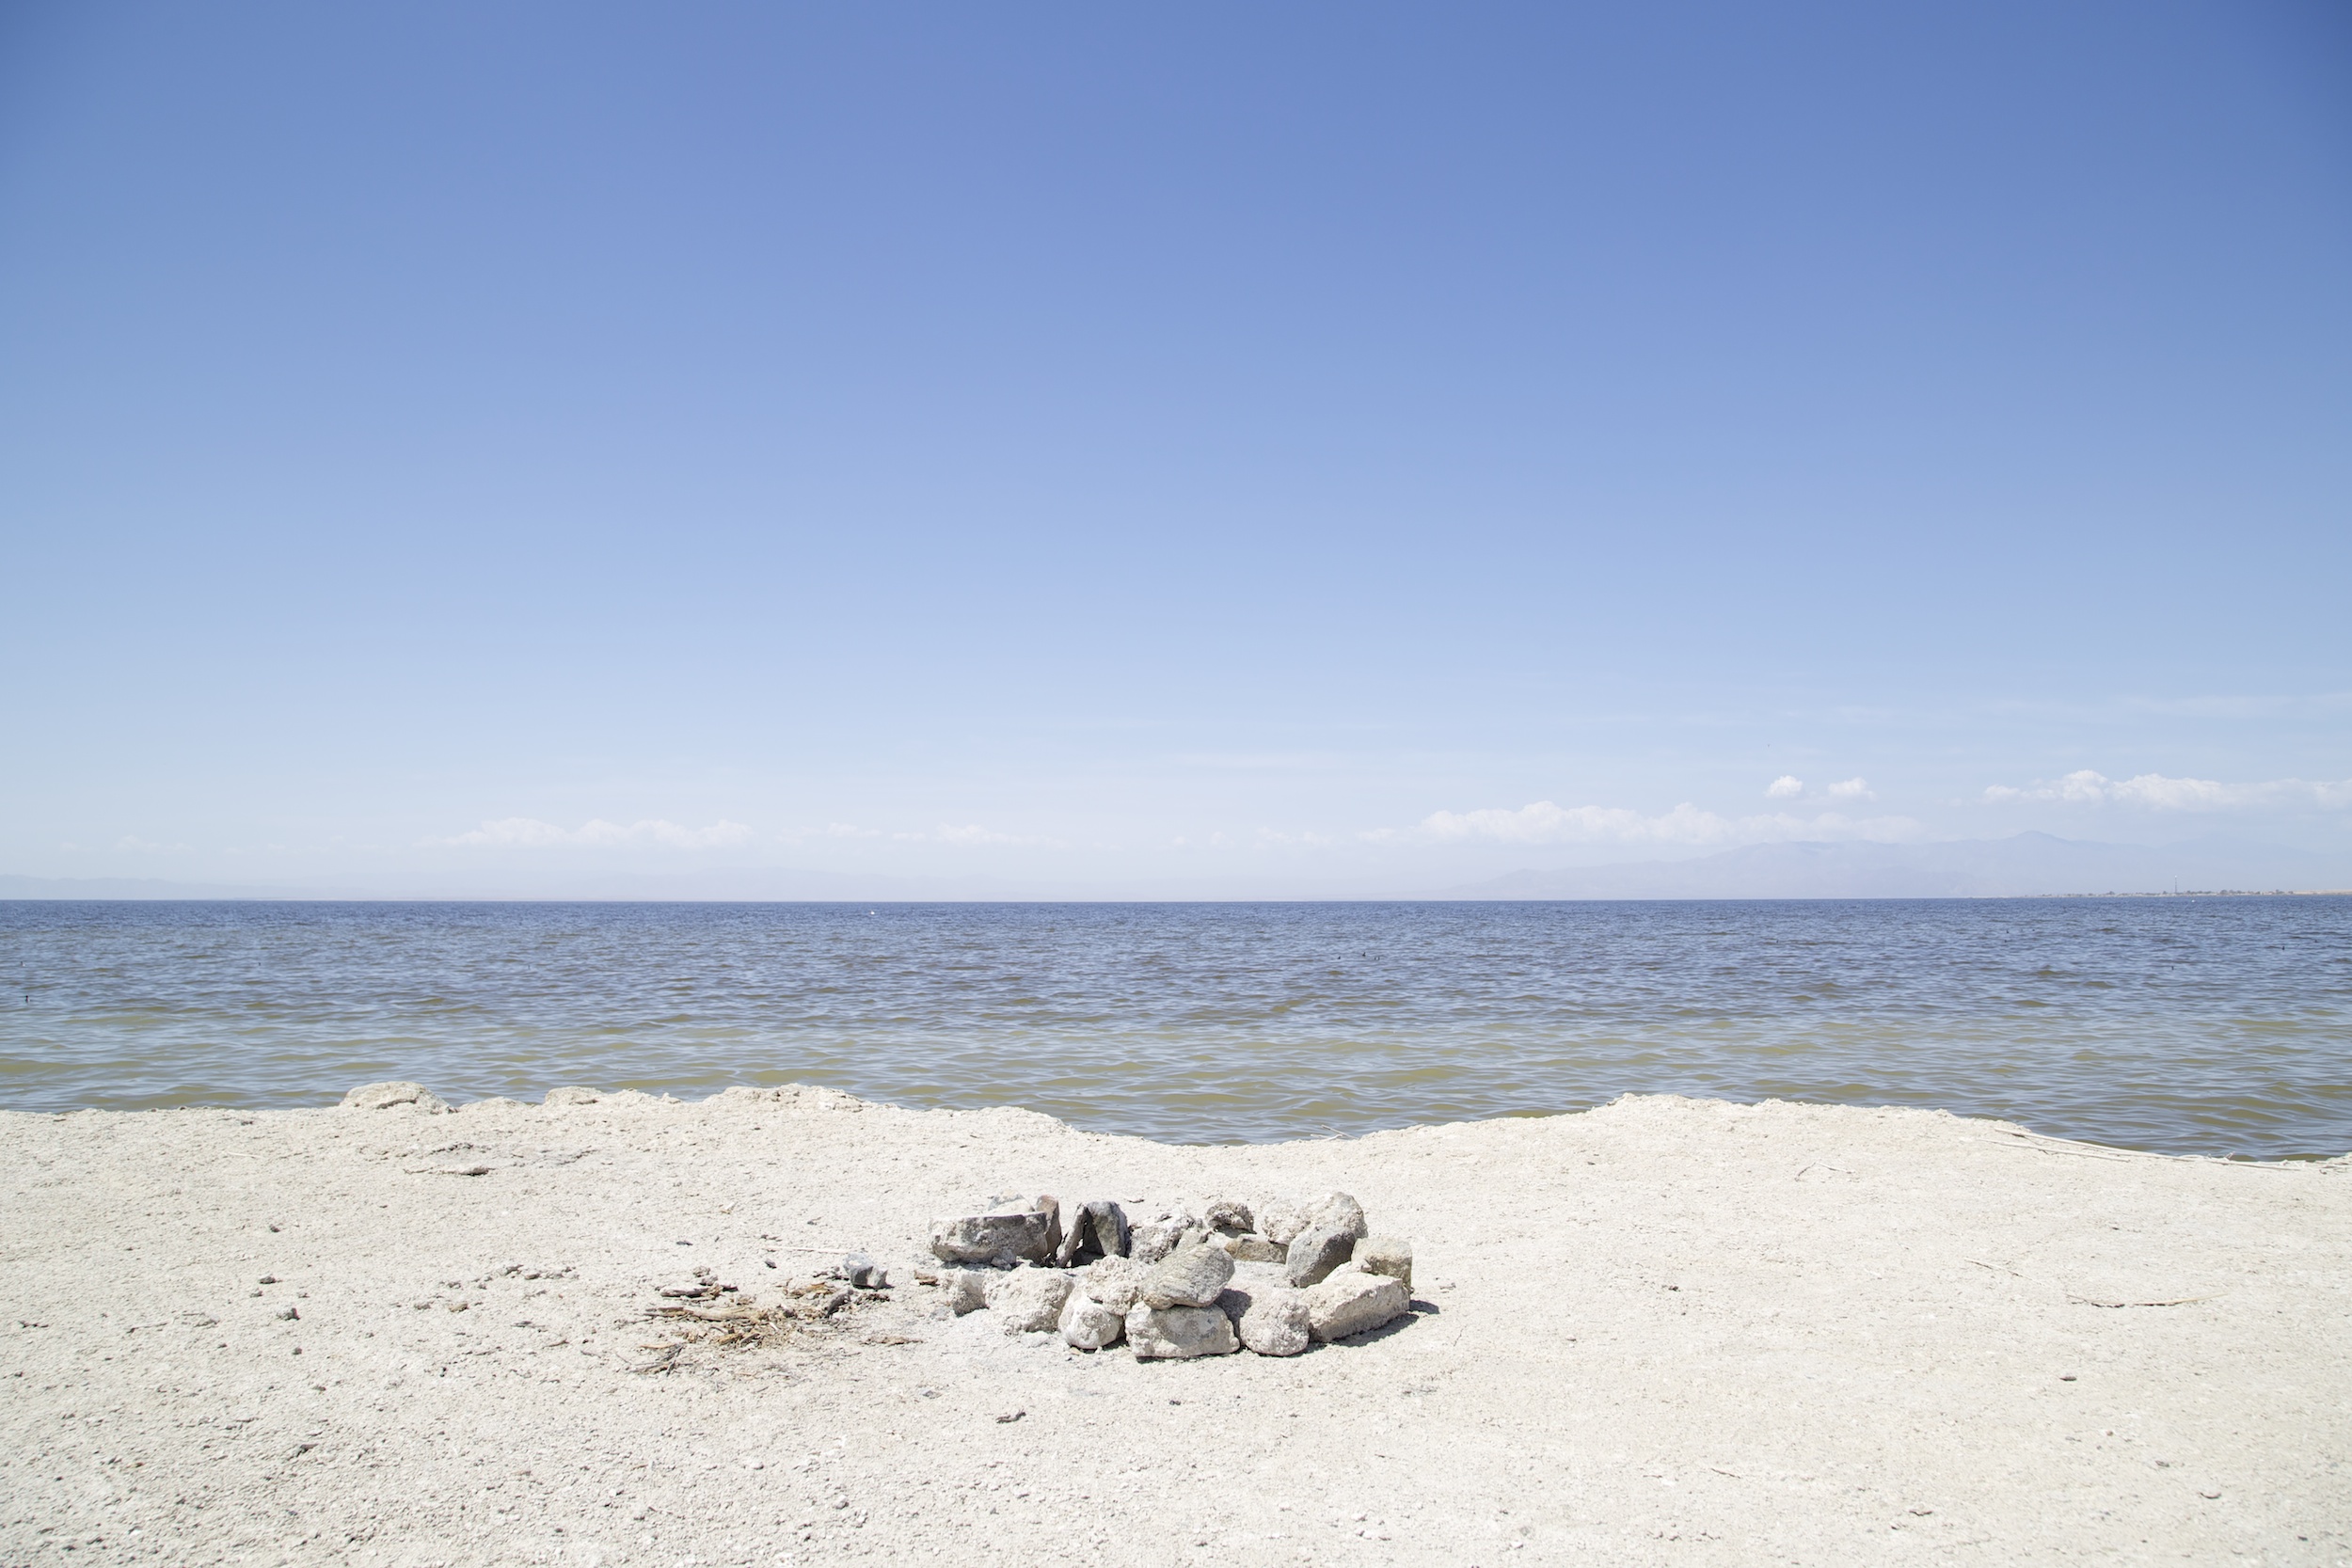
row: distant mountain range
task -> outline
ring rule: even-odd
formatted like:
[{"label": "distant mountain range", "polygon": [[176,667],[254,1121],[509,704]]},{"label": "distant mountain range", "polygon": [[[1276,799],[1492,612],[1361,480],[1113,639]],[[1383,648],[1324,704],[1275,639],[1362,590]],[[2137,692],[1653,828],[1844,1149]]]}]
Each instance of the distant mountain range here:
[{"label": "distant mountain range", "polygon": [[1045,884],[971,879],[922,879],[774,868],[707,869],[672,874],[607,874],[537,884],[438,882],[404,889],[233,885],[129,879],[53,879],[0,875],[0,899],[156,900],[522,899],[604,901],[822,901],[865,902],[1453,899],[1457,900],[1576,900],[1987,897],[2234,890],[2261,892],[2352,890],[2352,856],[2215,839],[2161,847],[2076,841],[2028,832],[2007,838],[1904,845],[1796,843],[1754,846],[1692,859],[1522,871],[1470,884],[1413,890],[1230,883]]},{"label": "distant mountain range", "polygon": [[2161,847],[2069,840],[2039,832],[1999,839],[1901,845],[1865,843],[1788,843],[1753,846],[1681,862],[1642,862],[1546,871],[1524,871],[1422,895],[1456,899],[1656,899],[1988,897],[2235,890],[2255,892],[2352,890],[2352,855],[2313,853],[2278,847],[2209,839]]},{"label": "distant mountain range", "polygon": [[784,869],[749,868],[682,873],[584,875],[568,881],[465,881],[453,879],[403,888],[393,884],[366,887],[298,887],[205,883],[117,878],[55,879],[0,874],[0,900],[343,900],[762,901],[951,901],[1035,897],[1033,891],[977,879],[924,879]]},{"label": "distant mountain range", "polygon": [[112,878],[61,879],[0,874],[0,900],[214,900],[235,899],[314,899],[368,896],[364,895],[299,888],[169,881],[165,879]]}]

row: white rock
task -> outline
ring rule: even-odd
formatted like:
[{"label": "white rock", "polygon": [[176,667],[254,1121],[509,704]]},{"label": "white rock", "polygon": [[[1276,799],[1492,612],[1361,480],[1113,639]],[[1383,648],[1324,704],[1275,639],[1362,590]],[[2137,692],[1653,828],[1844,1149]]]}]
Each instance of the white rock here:
[{"label": "white rock", "polygon": [[1073,1291],[1065,1301],[1059,1315],[1058,1323],[1064,1341],[1074,1348],[1090,1351],[1103,1349],[1117,1343],[1124,1337],[1124,1313],[1090,1297],[1082,1291]]},{"label": "white rock", "polygon": [[1361,1205],[1350,1195],[1333,1190],[1304,1200],[1278,1199],[1260,1204],[1256,1212],[1258,1232],[1277,1243],[1288,1243],[1309,1229],[1321,1225],[1332,1226],[1359,1238],[1368,1232]]},{"label": "white rock", "polygon": [[1081,1276],[1081,1288],[1089,1298],[1122,1315],[1136,1304],[1150,1269],[1129,1258],[1114,1257],[1101,1259],[1089,1266]]},{"label": "white rock", "polygon": [[1234,1259],[1218,1248],[1197,1244],[1176,1252],[1151,1270],[1142,1284],[1142,1300],[1156,1308],[1206,1307],[1214,1305],[1234,1274]]},{"label": "white rock", "polygon": [[1202,1212],[1202,1219],[1206,1227],[1213,1232],[1234,1235],[1251,1232],[1255,1227],[1252,1212],[1248,1204],[1235,1199],[1215,1199],[1206,1204]]},{"label": "white rock", "polygon": [[1130,1228],[1130,1256],[1146,1264],[1156,1263],[1176,1249],[1186,1231],[1201,1228],[1197,1217],[1184,1211],[1166,1211]]},{"label": "white rock", "polygon": [[1241,1347],[1231,1320],[1222,1309],[1216,1307],[1155,1308],[1139,1303],[1126,1314],[1125,1333],[1137,1359],[1177,1359],[1234,1353]]},{"label": "white rock", "polygon": [[1284,1267],[1278,1263],[1237,1262],[1233,1276],[1230,1283],[1231,1288],[1252,1291],[1288,1287]]},{"label": "white rock", "polygon": [[1311,1344],[1310,1309],[1305,1292],[1279,1285],[1268,1287],[1233,1287],[1220,1295],[1219,1306],[1234,1323],[1242,1345],[1256,1354],[1276,1356],[1298,1355]]},{"label": "white rock", "polygon": [[1359,1241],[1355,1246],[1351,1260],[1369,1273],[1397,1278],[1410,1291],[1413,1278],[1413,1257],[1410,1240],[1395,1237],[1374,1237]]},{"label": "white rock", "polygon": [[943,1262],[1007,1269],[1025,1261],[1044,1261],[1052,1256],[1059,1241],[1058,1204],[1049,1195],[1036,1197],[993,1202],[981,1212],[933,1221],[930,1241],[931,1252]]},{"label": "white rock", "polygon": [[960,1316],[987,1307],[986,1283],[989,1276],[973,1270],[950,1270],[942,1275],[940,1281],[946,1303],[954,1314]]},{"label": "white rock", "polygon": [[1361,1238],[1368,1234],[1366,1215],[1359,1202],[1348,1194],[1333,1191],[1315,1200],[1310,1212],[1310,1227],[1332,1227],[1343,1230],[1354,1238]]},{"label": "white rock", "polygon": [[1409,1293],[1401,1282],[1390,1276],[1352,1271],[1336,1274],[1305,1293],[1311,1334],[1316,1341],[1327,1342],[1373,1330],[1409,1312]]},{"label": "white rock", "polygon": [[1280,1198],[1259,1203],[1254,1210],[1258,1231],[1270,1241],[1285,1244],[1308,1227],[1311,1209],[1307,1203],[1294,1199]]},{"label": "white rock", "polygon": [[1020,1269],[992,1276],[984,1290],[991,1313],[1002,1316],[1004,1331],[1009,1335],[1054,1330],[1058,1326],[1061,1309],[1074,1288],[1070,1275],[1051,1269]]},{"label": "white rock", "polygon": [[1275,1243],[1259,1234],[1217,1234],[1211,1235],[1208,1243],[1224,1251],[1238,1262],[1281,1262],[1287,1258],[1287,1246]]}]

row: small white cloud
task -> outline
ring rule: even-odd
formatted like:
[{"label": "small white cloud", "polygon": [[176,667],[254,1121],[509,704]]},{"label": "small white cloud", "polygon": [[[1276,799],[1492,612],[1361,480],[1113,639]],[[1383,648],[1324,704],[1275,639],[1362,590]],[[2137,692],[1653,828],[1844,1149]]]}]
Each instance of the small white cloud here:
[{"label": "small white cloud", "polygon": [[1260,847],[1282,847],[1295,846],[1315,847],[1325,847],[1336,842],[1332,837],[1310,831],[1292,832],[1262,827],[1255,832],[1255,843]]},{"label": "small white cloud", "polygon": [[828,823],[824,831],[826,836],[837,838],[871,838],[883,836],[881,831],[840,822]]},{"label": "small white cloud", "polygon": [[1534,845],[1601,843],[1721,847],[1763,842],[1860,839],[1882,842],[1910,841],[1922,836],[1922,825],[1908,817],[1893,816],[1853,819],[1833,811],[1804,818],[1787,813],[1730,818],[1684,802],[1667,813],[1647,816],[1629,809],[1593,806],[1562,807],[1547,800],[1514,810],[1488,808],[1463,813],[1435,812],[1411,830],[1376,830],[1360,836],[1376,842],[1495,843]]},{"label": "small white cloud", "polygon": [[[1864,779],[1857,777],[1829,784],[1824,793],[1825,799],[1846,802],[1875,800],[1876,797]],[[1807,787],[1804,781],[1792,775],[1782,775],[1772,783],[1764,793],[1772,800],[1794,800],[1807,797]]]},{"label": "small white cloud", "polygon": [[626,826],[599,818],[572,829],[525,816],[485,821],[477,830],[446,838],[421,840],[425,847],[532,847],[642,846],[693,849],[737,847],[751,841],[755,832],[746,825],[723,819],[707,828],[693,829],[661,819],[644,819]]},{"label": "small white cloud", "polygon": [[1024,844],[1037,841],[971,824],[957,826],[942,824],[932,836],[940,843],[970,846]]},{"label": "small white cloud", "polygon": [[2352,806],[2352,780],[2334,783],[2290,779],[2241,784],[2146,773],[2123,780],[2113,780],[2092,769],[2080,769],[2052,781],[2041,781],[2027,787],[1988,786],[1982,797],[1988,804],[2053,803],[2071,805],[2114,805],[2158,811],[2188,812],[2301,808],[2308,809],[2340,809]]}]

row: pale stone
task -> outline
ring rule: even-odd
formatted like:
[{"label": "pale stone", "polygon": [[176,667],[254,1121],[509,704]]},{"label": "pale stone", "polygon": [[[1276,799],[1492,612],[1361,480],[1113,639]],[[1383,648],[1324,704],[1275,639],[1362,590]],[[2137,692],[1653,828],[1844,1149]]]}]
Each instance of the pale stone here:
[{"label": "pale stone", "polygon": [[1257,1204],[1254,1212],[1258,1231],[1276,1243],[1287,1243],[1307,1228],[1310,1217],[1309,1205],[1295,1199],[1280,1198]]},{"label": "pale stone", "polygon": [[1233,1199],[1219,1199],[1207,1204],[1202,1217],[1205,1225],[1212,1231],[1233,1235],[1250,1232],[1256,1228],[1251,1211],[1248,1204]]},{"label": "pale stone", "polygon": [[1361,1205],[1350,1195],[1333,1190],[1303,1200],[1279,1199],[1260,1204],[1257,1209],[1257,1231],[1275,1243],[1287,1243],[1309,1229],[1328,1225],[1360,1237],[1368,1232]]},{"label": "pale stone", "polygon": [[1152,1269],[1142,1284],[1141,1298],[1148,1305],[1155,1308],[1205,1307],[1214,1305],[1234,1273],[1233,1259],[1220,1249],[1197,1244],[1172,1254]]},{"label": "pale stone", "polygon": [[1242,1345],[1258,1354],[1286,1357],[1303,1353],[1311,1344],[1310,1309],[1306,1292],[1277,1285],[1269,1288],[1239,1286],[1226,1290],[1219,1298],[1219,1306],[1234,1323]]},{"label": "pale stone", "polygon": [[1156,1263],[1177,1249],[1184,1233],[1199,1227],[1199,1220],[1188,1212],[1181,1211],[1168,1211],[1131,1227],[1129,1255],[1147,1264]]},{"label": "pale stone", "polygon": [[1288,1287],[1285,1269],[1280,1263],[1238,1261],[1230,1287],[1252,1291]]},{"label": "pale stone", "polygon": [[1327,1227],[1340,1229],[1359,1240],[1368,1234],[1366,1216],[1360,1203],[1350,1195],[1334,1191],[1315,1200],[1310,1212],[1310,1228]]},{"label": "pale stone", "polygon": [[1334,1275],[1305,1293],[1311,1336],[1316,1340],[1326,1342],[1374,1330],[1409,1311],[1409,1294],[1402,1282],[1386,1275],[1351,1271]]},{"label": "pale stone", "polygon": [[940,1279],[949,1309],[958,1317],[987,1307],[985,1285],[989,1276],[976,1271],[959,1269],[946,1272]]},{"label": "pale stone", "polygon": [[1238,1262],[1281,1262],[1287,1258],[1287,1248],[1259,1234],[1214,1234],[1208,1243],[1224,1251]]},{"label": "pale stone", "polygon": [[343,1108],[379,1110],[409,1105],[429,1113],[439,1113],[449,1110],[448,1104],[419,1083],[405,1081],[389,1081],[356,1086],[347,1092],[342,1102]]},{"label": "pale stone", "polygon": [[1082,1290],[1089,1297],[1122,1315],[1139,1299],[1144,1281],[1152,1271],[1130,1258],[1116,1257],[1100,1259],[1087,1268],[1082,1277]]},{"label": "pale stone", "polygon": [[1064,1302],[1058,1317],[1058,1325],[1065,1342],[1074,1348],[1092,1351],[1106,1348],[1119,1342],[1124,1336],[1124,1313],[1074,1290]]},{"label": "pale stone", "polygon": [[1154,1308],[1140,1302],[1126,1314],[1125,1335],[1137,1359],[1183,1358],[1235,1353],[1241,1346],[1230,1318],[1216,1307]]},{"label": "pale stone", "polygon": [[1061,1308],[1073,1291],[1073,1282],[1069,1275],[1050,1269],[1022,1269],[992,1276],[984,1290],[991,1313],[1002,1317],[1004,1330],[1008,1335],[1053,1330],[1058,1326]]},{"label": "pale stone", "polygon": [[1053,1256],[1059,1239],[1058,1206],[1050,1196],[992,1204],[986,1212],[961,1217],[934,1220],[929,1243],[933,1254],[945,1262],[1008,1269],[1025,1261],[1045,1261]]},{"label": "pale stone", "polygon": [[1359,1241],[1353,1251],[1352,1260],[1369,1273],[1392,1277],[1400,1281],[1409,1292],[1413,1280],[1413,1257],[1410,1240],[1394,1237],[1374,1237]]}]

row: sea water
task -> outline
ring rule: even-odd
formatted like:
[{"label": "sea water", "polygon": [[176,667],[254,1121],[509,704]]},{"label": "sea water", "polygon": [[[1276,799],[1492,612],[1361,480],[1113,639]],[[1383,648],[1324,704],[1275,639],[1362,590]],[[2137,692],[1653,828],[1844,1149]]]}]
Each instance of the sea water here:
[{"label": "sea water", "polygon": [[2048,1133],[2146,1149],[2280,1158],[2352,1150],[2352,897],[1592,903],[1038,904],[0,903],[0,1107],[19,1109],[326,1105],[362,1081],[414,1078],[453,1101],[575,1084],[696,1097],[737,1084],[813,1083],[906,1106],[1029,1106],[1088,1129],[1187,1142],[1270,1140],[1593,1106],[1628,1092],[1932,1107],[2013,1120]]}]

